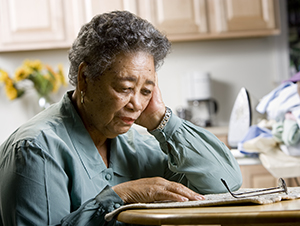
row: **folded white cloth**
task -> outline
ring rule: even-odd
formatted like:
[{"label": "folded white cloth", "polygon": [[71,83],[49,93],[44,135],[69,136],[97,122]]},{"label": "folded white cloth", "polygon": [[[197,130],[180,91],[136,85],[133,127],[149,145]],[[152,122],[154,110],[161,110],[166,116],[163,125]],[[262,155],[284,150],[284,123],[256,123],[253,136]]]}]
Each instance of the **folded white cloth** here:
[{"label": "folded white cloth", "polygon": [[270,138],[272,138],[272,135],[271,130],[254,125],[249,128],[247,133],[243,139],[238,143],[238,149],[240,152],[249,156],[256,157],[258,157],[256,152],[250,150],[250,152],[245,149],[244,147],[244,143],[257,137]]},{"label": "folded white cloth", "polygon": [[299,95],[297,92],[297,85],[295,84],[291,84],[291,86],[287,87],[281,91],[277,98],[270,102],[268,107],[267,110],[268,117],[277,121],[284,120],[285,116],[285,114],[295,107],[300,107],[300,100]]},{"label": "folded white cloth", "polygon": [[300,159],[299,157],[295,157],[289,156],[284,153],[279,149],[274,149],[273,151],[265,154],[265,153],[260,154],[259,157],[263,165],[273,176],[277,178],[279,177],[288,178],[299,177],[300,175]]},{"label": "folded white cloth", "polygon": [[300,107],[296,107],[292,109],[291,108],[291,112],[295,117],[298,125],[300,128]]},{"label": "folded white cloth", "polygon": [[290,156],[286,154],[281,150],[276,141],[273,137],[257,137],[248,141],[243,144],[243,148],[248,151],[259,152],[259,159],[261,160],[262,164],[273,176],[277,178],[281,177],[285,178],[300,177],[300,157],[296,157]]},{"label": "folded white cloth", "polygon": [[300,98],[298,93],[297,92],[297,84],[290,82],[287,82],[283,83],[275,89],[265,96],[262,99],[256,108],[257,111],[262,114],[267,113],[267,116],[269,120],[283,121],[287,112],[292,112],[292,113],[295,117],[299,119],[299,126],[300,124]]},{"label": "folded white cloth", "polygon": [[[288,146],[292,146],[297,144],[300,143],[300,130],[298,125],[296,121],[294,120],[286,119],[283,121],[281,121],[273,125],[272,134],[276,140],[280,143],[282,143]],[[300,154],[300,150],[299,148],[299,152]]]},{"label": "folded white cloth", "polygon": [[284,89],[294,84],[293,82],[284,82],[262,98],[258,105],[257,104],[256,110],[262,114],[263,114],[267,111],[268,105],[269,107],[270,102],[277,98],[282,91]]},{"label": "folded white cloth", "polygon": [[280,149],[287,155],[291,156],[300,157],[300,143],[299,143],[295,145],[288,145],[290,146],[284,145],[285,144],[280,145]]}]

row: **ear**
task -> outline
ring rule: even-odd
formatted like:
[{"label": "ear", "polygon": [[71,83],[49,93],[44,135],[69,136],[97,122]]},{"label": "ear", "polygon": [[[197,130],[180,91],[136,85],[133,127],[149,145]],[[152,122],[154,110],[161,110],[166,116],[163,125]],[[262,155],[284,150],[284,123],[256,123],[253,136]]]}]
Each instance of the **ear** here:
[{"label": "ear", "polygon": [[78,68],[77,83],[77,88],[81,91],[85,91],[86,89],[87,84],[85,72],[87,65],[85,62],[81,62],[81,63]]}]

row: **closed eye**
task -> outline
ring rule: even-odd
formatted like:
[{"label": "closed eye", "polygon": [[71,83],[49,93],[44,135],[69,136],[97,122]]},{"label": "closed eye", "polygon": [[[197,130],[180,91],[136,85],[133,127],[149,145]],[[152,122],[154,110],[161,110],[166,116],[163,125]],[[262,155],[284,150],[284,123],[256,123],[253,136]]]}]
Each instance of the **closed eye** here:
[{"label": "closed eye", "polygon": [[141,91],[143,95],[147,96],[151,94],[152,92],[152,91],[148,89],[144,89]]},{"label": "closed eye", "polygon": [[122,88],[122,92],[127,93],[131,92],[133,89],[134,88],[128,87],[124,88]]}]

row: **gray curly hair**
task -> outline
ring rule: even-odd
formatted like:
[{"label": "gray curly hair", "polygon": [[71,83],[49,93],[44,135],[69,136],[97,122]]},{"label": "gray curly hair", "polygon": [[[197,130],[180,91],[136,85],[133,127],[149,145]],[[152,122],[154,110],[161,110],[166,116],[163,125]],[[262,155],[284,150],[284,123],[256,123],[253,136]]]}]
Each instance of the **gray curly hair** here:
[{"label": "gray curly hair", "polygon": [[95,78],[103,74],[112,64],[119,53],[132,53],[140,51],[146,52],[152,55],[153,57],[156,70],[163,64],[163,60],[170,51],[171,44],[166,37],[145,20],[127,11],[113,11],[113,12],[101,14],[96,16],[88,23],[83,26],[80,31],[69,52],[70,67],[69,74],[70,83],[75,86],[77,85],[78,66],[84,61],[87,65],[85,74],[91,78]]}]

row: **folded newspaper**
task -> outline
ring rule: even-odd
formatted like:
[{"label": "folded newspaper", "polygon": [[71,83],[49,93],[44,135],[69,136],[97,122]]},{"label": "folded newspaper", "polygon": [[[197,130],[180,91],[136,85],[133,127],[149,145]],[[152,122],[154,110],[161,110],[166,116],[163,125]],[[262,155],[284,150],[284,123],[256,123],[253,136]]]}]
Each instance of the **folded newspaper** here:
[{"label": "folded newspaper", "polygon": [[[229,193],[205,195],[205,200],[199,201],[175,202],[168,202],[146,203],[137,203],[124,205],[117,209],[105,215],[106,222],[111,220],[121,212],[125,210],[132,209],[147,209],[170,208],[177,208],[200,207],[217,206],[239,204],[237,205],[245,204],[243,205],[252,204],[269,204],[285,200],[300,199],[300,187],[288,187],[288,194],[284,193],[267,194],[253,197],[243,198],[236,198],[232,197]],[[238,192],[248,191],[251,189],[242,189]]]}]

